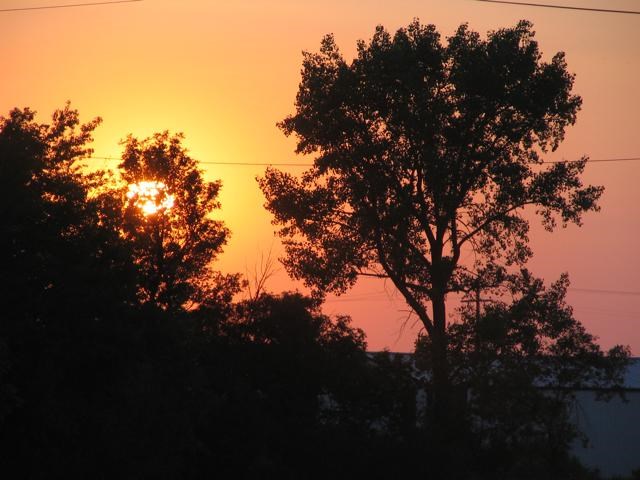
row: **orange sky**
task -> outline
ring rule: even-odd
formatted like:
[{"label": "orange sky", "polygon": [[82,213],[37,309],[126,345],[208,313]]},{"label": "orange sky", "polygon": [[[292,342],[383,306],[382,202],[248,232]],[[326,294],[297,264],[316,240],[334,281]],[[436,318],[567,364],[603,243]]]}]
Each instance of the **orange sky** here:
[{"label": "orange sky", "polygon": [[[547,58],[560,49],[566,52],[569,70],[578,74],[574,90],[584,98],[583,108],[561,147],[548,160],[574,159],[586,153],[593,158],[640,157],[640,16],[583,12],[489,4],[469,0],[249,1],[146,0],[141,3],[0,13],[0,115],[15,106],[29,106],[39,111],[41,122],[68,99],[86,120],[99,115],[105,120],[96,133],[95,150],[98,156],[119,156],[118,142],[129,133],[141,137],[160,130],[183,131],[194,159],[225,162],[305,162],[293,154],[294,142],[275,128],[275,123],[291,113],[299,79],[302,50],[317,50],[322,35],[332,32],[343,52],[350,59],[359,38],[369,39],[377,23],[392,31],[418,17],[424,23],[434,23],[443,35],[449,35],[463,21],[479,32],[513,25],[520,19],[533,20],[541,48]],[[577,316],[606,348],[616,343],[630,344],[634,354],[640,355],[640,295],[589,293],[577,289],[640,291],[640,161],[588,165],[584,180],[606,186],[601,213],[586,215],[585,225],[549,234],[535,226],[531,233],[534,256],[530,268],[549,282],[568,270],[574,288],[568,296]],[[253,269],[258,257],[273,244],[273,230],[255,179],[265,167],[202,165],[209,179],[223,179],[222,216],[234,234],[218,265],[225,272]],[[382,282],[368,281],[339,299],[330,298],[324,307],[327,313],[348,313],[367,332],[369,349],[410,350],[418,327],[402,328],[407,306]],[[639,8],[636,0],[553,0],[557,4],[631,10]],[[0,9],[63,3],[67,0],[0,0]],[[268,285],[274,292],[297,287],[282,271]],[[273,251],[281,252],[276,239]]]}]

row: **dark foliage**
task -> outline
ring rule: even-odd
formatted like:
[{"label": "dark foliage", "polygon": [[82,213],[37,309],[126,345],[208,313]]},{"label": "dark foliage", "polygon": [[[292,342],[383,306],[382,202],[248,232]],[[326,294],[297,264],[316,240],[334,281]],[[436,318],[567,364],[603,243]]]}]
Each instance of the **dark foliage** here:
[{"label": "dark foliage", "polygon": [[[510,301],[506,302],[497,296],[479,315],[475,308],[467,306],[461,310],[461,322],[450,325],[448,332],[451,340],[448,352],[452,383],[465,399],[459,412],[464,412],[464,429],[473,451],[467,455],[474,472],[484,478],[524,479],[553,478],[590,478],[569,454],[572,441],[587,440],[577,428],[572,415],[576,406],[576,392],[585,388],[603,392],[602,397],[615,395],[623,383],[622,375],[629,361],[629,349],[618,345],[604,353],[595,340],[574,317],[571,307],[564,302],[569,282],[566,274],[547,288],[540,279],[534,278],[526,269],[508,279],[504,294]],[[416,360],[419,368],[427,372],[431,371],[432,356],[429,337],[423,335],[416,343]],[[429,390],[429,376],[423,384]]]},{"label": "dark foliage", "polygon": [[[162,180],[176,198],[176,208],[145,216],[125,199],[124,193],[105,172],[85,173],[80,160],[91,153],[88,144],[99,119],[81,125],[77,112],[68,106],[54,113],[51,124],[36,123],[33,111],[16,109],[0,119],[0,459],[1,478],[190,479],[211,478],[381,478],[412,475],[433,478],[446,471],[462,478],[493,478],[495,472],[511,472],[526,455],[518,442],[499,444],[511,426],[505,417],[484,404],[496,400],[484,386],[488,353],[500,341],[505,352],[531,341],[521,330],[561,303],[561,287],[546,294],[536,282],[521,282],[522,300],[512,305],[497,305],[486,317],[499,319],[499,335],[482,337],[482,348],[471,349],[468,322],[451,331],[451,361],[474,366],[458,384],[475,389],[473,416],[491,419],[496,428],[486,434],[491,448],[473,451],[479,444],[466,415],[449,434],[461,447],[456,458],[443,459],[435,446],[440,440],[426,427],[414,365],[406,355],[366,354],[364,332],[352,327],[348,318],[322,315],[318,301],[293,292],[280,295],[256,294],[251,300],[234,304],[240,277],[216,273],[211,265],[229,234],[223,224],[208,217],[217,204],[218,183],[207,183],[180,143],[182,138],[164,133],[142,141],[127,139],[122,165],[125,181]],[[565,381],[570,383],[602,356],[590,347],[592,339],[560,309],[557,323],[559,352],[585,361]],[[515,381],[515,373],[525,362],[517,357],[513,367],[495,381]],[[520,414],[513,399],[503,398],[510,414]],[[509,463],[496,460],[499,452],[509,452]]]},{"label": "dark foliage", "polygon": [[[212,383],[216,408],[209,409],[201,424],[203,435],[213,435],[203,440],[211,449],[208,465],[212,472],[222,472],[231,476],[240,472],[248,478],[344,478],[369,472],[390,474],[403,468],[411,468],[408,440],[415,432],[415,389],[407,365],[391,365],[385,356],[375,360],[366,355],[363,332],[349,327],[349,318],[341,317],[333,320],[319,312],[316,301],[297,294],[274,296],[263,294],[256,299],[239,304],[229,321],[221,327],[219,336],[211,337],[213,345],[206,349],[202,362]],[[404,467],[387,461],[394,456],[403,461]]]},{"label": "dark foliage", "polygon": [[213,211],[220,207],[217,197],[221,186],[220,182],[205,182],[197,164],[182,145],[182,134],[170,135],[167,131],[142,140],[129,136],[125,142],[120,172],[124,181],[129,185],[141,182],[160,182],[167,188],[163,194],[174,197],[174,204],[171,208],[146,215],[134,201],[125,202],[123,225],[124,238],[131,243],[138,272],[138,294],[142,301],[152,303],[164,309],[177,310],[188,304],[200,304],[206,302],[217,295],[219,281],[229,286],[230,278],[225,278],[211,270],[211,264],[220,253],[230,233],[222,222],[210,218]]},{"label": "dark foliage", "polygon": [[[91,153],[87,145],[99,120],[80,125],[77,112],[68,107],[54,113],[51,124],[36,123],[33,111],[16,109],[0,121],[1,295],[0,352],[0,473],[7,478],[200,478],[204,476],[296,478],[355,475],[368,471],[395,472],[387,457],[405,462],[409,436],[415,428],[415,397],[407,368],[382,359],[371,360],[365,352],[364,333],[351,327],[348,318],[331,319],[320,313],[316,302],[297,294],[265,295],[234,306],[231,299],[238,290],[238,277],[218,274],[210,266],[228,233],[222,224],[207,217],[216,204],[219,183],[204,183],[196,166],[181,147],[181,137],[160,134],[143,141],[128,138],[122,167],[126,181],[161,180],[176,197],[176,209],[146,217],[125,202],[123,190],[113,189],[113,181],[103,172],[84,174],[80,160]],[[162,222],[162,244],[153,235]],[[162,260],[162,281],[153,278]]]},{"label": "dark foliage", "polygon": [[[434,26],[415,21],[392,35],[379,25],[370,41],[359,41],[354,60],[345,60],[330,34],[323,39],[318,53],[305,52],[294,113],[278,124],[285,134],[297,136],[297,154],[315,155],[313,166],[299,177],[271,168],[258,180],[288,253],[284,262],[289,273],[319,292],[344,293],[361,275],[389,279],[424,326],[432,353],[429,413],[439,465],[454,465],[458,443],[458,393],[448,360],[451,338],[447,326],[446,295],[479,287],[493,289],[513,267],[522,267],[532,255],[529,245],[529,218],[525,211],[535,212],[548,230],[570,223],[580,224],[584,213],[597,209],[603,187],[584,185],[580,178],[587,160],[543,166],[542,154],[556,149],[563,139],[566,128],[574,124],[582,99],[573,93],[574,76],[568,71],[563,52],[544,62],[530,22],[522,21],[512,27],[489,32],[485,39],[463,24],[444,42]],[[463,265],[464,255],[475,259],[473,265]]]},{"label": "dark foliage", "polygon": [[[314,166],[300,178],[270,168],[259,182],[287,247],[286,267],[291,274],[322,291],[344,292],[361,274],[389,278],[421,320],[430,336],[444,333],[443,296],[449,292],[463,290],[473,278],[459,261],[464,248],[476,252],[478,271],[491,266],[526,262],[532,253],[527,246],[528,220],[522,215],[525,206],[534,205],[548,229],[557,221],[579,223],[584,212],[595,209],[603,188],[583,185],[580,179],[585,161],[542,168],[539,150],[555,149],[563,139],[565,128],[574,123],[582,99],[572,93],[573,77],[567,70],[563,54],[556,54],[551,62],[543,62],[531,25],[524,21],[511,28],[490,32],[485,41],[463,24],[444,45],[435,27],[415,21],[392,36],[380,26],[369,43],[359,42],[356,58],[349,63],[342,57],[331,35],[324,38],[319,53],[305,53],[295,113],[278,124],[286,135],[296,134],[299,154],[316,154]],[[433,319],[427,310],[428,302],[434,305]]]}]

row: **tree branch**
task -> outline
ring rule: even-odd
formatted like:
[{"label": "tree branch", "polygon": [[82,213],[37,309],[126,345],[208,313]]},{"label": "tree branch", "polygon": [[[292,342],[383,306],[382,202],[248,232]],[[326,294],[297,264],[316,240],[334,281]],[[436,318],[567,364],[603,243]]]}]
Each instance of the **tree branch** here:
[{"label": "tree branch", "polygon": [[424,307],[411,293],[408,289],[406,281],[399,276],[391,267],[386,260],[382,239],[378,216],[374,213],[371,218],[375,218],[375,241],[378,259],[382,267],[396,287],[403,296],[409,305],[416,313],[423,323],[429,335],[432,335],[434,328],[433,323]]},{"label": "tree branch", "polygon": [[469,240],[487,227],[491,223],[503,217],[513,211],[523,207],[527,205],[537,203],[533,201],[527,201],[516,205],[514,205],[507,209],[503,211],[490,216],[477,227],[473,230],[465,235],[459,242],[459,246],[462,246],[465,242]]}]

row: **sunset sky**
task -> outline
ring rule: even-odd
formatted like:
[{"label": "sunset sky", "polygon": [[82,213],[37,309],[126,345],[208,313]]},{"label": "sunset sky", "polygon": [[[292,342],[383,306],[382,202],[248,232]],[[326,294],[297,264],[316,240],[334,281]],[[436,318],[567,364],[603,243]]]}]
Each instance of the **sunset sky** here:
[{"label": "sunset sky", "polygon": [[[378,23],[393,31],[417,17],[424,23],[433,23],[444,36],[451,35],[458,25],[467,21],[472,29],[481,32],[514,25],[520,19],[532,20],[546,60],[559,50],[566,51],[569,70],[577,75],[574,91],[584,98],[576,125],[568,130],[564,144],[546,160],[576,159],[585,154],[596,159],[640,157],[640,16],[503,5],[467,0],[398,0],[248,1],[146,0],[141,2],[73,8],[0,12],[0,116],[17,106],[34,108],[43,122],[68,99],[86,121],[100,115],[104,121],[95,134],[95,156],[119,157],[119,141],[130,133],[140,138],[165,129],[184,132],[191,156],[204,162],[267,163],[310,163],[312,159],[294,155],[295,140],[284,136],[274,125],[293,111],[303,50],[316,51],[323,35],[333,33],[345,57],[352,58],[357,39],[369,39]],[[582,228],[574,226],[548,234],[535,223],[531,232],[531,244],[535,254],[529,268],[548,282],[569,271],[572,284],[568,298],[578,317],[606,348],[618,343],[630,345],[635,356],[640,354],[640,161],[594,163],[586,167],[585,182],[606,186],[601,212],[587,214]],[[218,213],[233,233],[217,267],[226,272],[252,271],[259,258],[273,246],[274,255],[282,254],[255,178],[264,172],[265,166],[201,164],[208,179],[222,179],[222,210]],[[351,314],[355,325],[366,330],[370,350],[410,351],[419,327],[410,322],[403,328],[408,309],[389,285],[368,280],[340,298],[330,297],[324,308],[327,314]],[[640,9],[637,0],[553,0],[553,4],[629,10]],[[79,0],[0,0],[0,9],[81,2]],[[280,271],[267,286],[274,292],[302,287]],[[91,160],[104,168],[115,167],[117,161]],[[289,166],[293,173],[304,169]]]}]

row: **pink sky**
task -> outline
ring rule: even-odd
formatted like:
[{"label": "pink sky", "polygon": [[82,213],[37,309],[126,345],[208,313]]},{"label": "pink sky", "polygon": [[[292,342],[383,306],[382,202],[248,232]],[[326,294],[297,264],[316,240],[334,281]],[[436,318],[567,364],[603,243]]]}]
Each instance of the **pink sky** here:
[{"label": "pink sky", "polygon": [[[561,49],[566,52],[569,69],[577,75],[575,90],[584,98],[583,108],[561,147],[548,160],[575,159],[585,154],[594,159],[640,157],[640,16],[584,12],[490,4],[468,0],[426,1],[243,1],[231,2],[148,0],[139,3],[37,11],[0,13],[2,76],[0,83],[0,114],[15,106],[29,106],[40,112],[42,121],[68,99],[85,120],[100,115],[105,121],[95,134],[96,156],[119,156],[119,141],[129,133],[141,137],[160,130],[183,131],[194,159],[217,162],[310,162],[293,154],[294,144],[275,127],[275,123],[291,113],[299,79],[302,50],[317,50],[322,35],[332,32],[346,57],[352,57],[357,39],[368,39],[378,23],[393,31],[417,17],[424,23],[434,23],[445,37],[464,21],[479,32],[513,25],[520,19],[532,20],[546,59]],[[587,215],[582,228],[572,227],[549,234],[534,225],[531,234],[534,257],[529,268],[549,282],[569,271],[573,287],[568,296],[577,316],[606,348],[617,343],[629,344],[636,355],[640,353],[640,257],[638,250],[640,230],[640,162],[617,162],[587,165],[585,181],[606,186],[601,212]],[[202,164],[208,178],[223,180],[221,216],[234,234],[218,265],[222,270],[243,272],[253,269],[260,255],[272,246],[277,256],[281,251],[255,179],[265,167]],[[410,323],[403,329],[407,308],[390,286],[367,280],[341,298],[329,298],[324,311],[351,315],[355,324],[366,331],[370,349],[410,350],[418,328]],[[631,10],[637,8],[637,1],[569,0],[555,4]],[[273,292],[300,287],[281,270],[268,285]],[[24,7],[28,2],[3,0],[1,8]],[[636,292],[632,294],[593,293],[581,289]],[[29,5],[51,4],[43,0],[29,0]],[[100,166],[113,166],[115,162],[104,161]]]}]

